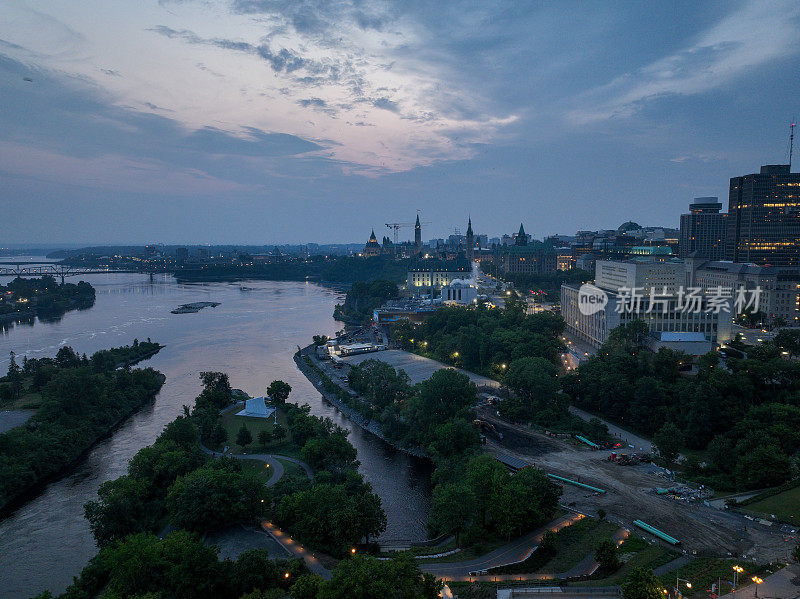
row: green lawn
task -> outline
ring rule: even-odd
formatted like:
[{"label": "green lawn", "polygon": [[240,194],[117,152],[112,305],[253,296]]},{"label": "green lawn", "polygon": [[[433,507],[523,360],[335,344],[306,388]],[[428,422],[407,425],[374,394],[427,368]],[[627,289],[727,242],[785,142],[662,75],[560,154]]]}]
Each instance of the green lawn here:
[{"label": "green lawn", "polygon": [[796,525],[800,525],[800,486],[798,486],[775,495],[746,505],[741,508],[741,511],[752,513],[754,515],[763,515],[769,517],[773,515],[779,520]]},{"label": "green lawn", "polygon": [[615,524],[587,517],[572,525],[561,529],[556,535],[556,555],[544,565],[541,570],[550,573],[559,573],[564,572],[575,566],[589,554],[593,554],[595,546],[602,540],[611,538],[619,527]]},{"label": "green lawn", "polygon": [[[236,413],[242,409],[239,405],[224,411],[220,417],[220,422],[228,434],[228,440],[224,445],[229,445],[231,453],[271,453],[287,455],[294,457],[299,457],[299,449],[289,438],[289,430],[284,410],[278,410],[277,422],[287,431],[287,437],[279,441],[272,440],[265,445],[261,445],[258,440],[258,435],[263,429],[271,434],[274,426],[272,416],[267,419],[252,417],[237,416]],[[253,436],[253,442],[244,448],[236,444],[236,438],[243,423]],[[221,449],[221,445],[215,449]]]}]

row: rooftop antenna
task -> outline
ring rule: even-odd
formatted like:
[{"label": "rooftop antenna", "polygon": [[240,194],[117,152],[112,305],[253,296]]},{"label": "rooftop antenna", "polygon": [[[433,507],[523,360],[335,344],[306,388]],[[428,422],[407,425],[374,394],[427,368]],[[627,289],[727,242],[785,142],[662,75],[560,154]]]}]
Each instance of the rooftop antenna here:
[{"label": "rooftop antenna", "polygon": [[793,145],[794,129],[796,125],[796,122],[792,122],[790,126],[790,136],[789,159],[789,171],[791,172],[792,159],[793,151]]}]

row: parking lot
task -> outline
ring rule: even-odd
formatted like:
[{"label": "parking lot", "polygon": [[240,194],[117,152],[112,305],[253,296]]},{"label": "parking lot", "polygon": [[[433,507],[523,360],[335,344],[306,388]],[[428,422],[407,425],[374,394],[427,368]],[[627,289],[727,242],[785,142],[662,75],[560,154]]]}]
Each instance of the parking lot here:
[{"label": "parking lot", "polygon": [[[369,359],[374,359],[389,363],[397,369],[403,369],[408,375],[412,383],[417,383],[427,379],[435,372],[442,368],[449,368],[449,366],[440,362],[401,350],[386,350],[384,351],[362,354],[341,358],[345,364],[357,364]],[[491,379],[458,369],[459,371],[467,375],[476,385],[499,388],[499,383]]]}]

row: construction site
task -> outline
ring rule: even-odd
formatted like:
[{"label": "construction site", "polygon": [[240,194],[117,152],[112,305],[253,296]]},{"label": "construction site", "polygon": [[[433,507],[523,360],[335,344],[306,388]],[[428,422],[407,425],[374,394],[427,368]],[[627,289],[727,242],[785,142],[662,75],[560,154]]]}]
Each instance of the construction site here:
[{"label": "construction site", "polygon": [[[796,530],[787,526],[772,526],[771,522],[754,520],[736,512],[725,509],[723,502],[708,503],[713,491],[676,482],[670,472],[652,463],[649,454],[635,452],[628,447],[599,448],[567,435],[550,435],[502,420],[491,407],[479,409],[478,417],[486,434],[485,450],[513,469],[531,466],[540,468],[563,487],[562,504],[590,515],[596,515],[602,508],[608,519],[651,541],[659,537],[690,555],[717,557],[738,557],[760,562],[789,561],[791,552],[797,542]],[[647,527],[663,534],[654,535]]]}]

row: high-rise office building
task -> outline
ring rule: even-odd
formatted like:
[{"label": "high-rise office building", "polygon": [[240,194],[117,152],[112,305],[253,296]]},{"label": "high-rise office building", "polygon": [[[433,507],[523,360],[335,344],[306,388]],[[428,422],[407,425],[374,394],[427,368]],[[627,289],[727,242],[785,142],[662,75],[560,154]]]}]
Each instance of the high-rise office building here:
[{"label": "high-rise office building", "polygon": [[727,214],[721,212],[722,206],[717,197],[701,197],[695,199],[689,206],[689,214],[682,214],[680,218],[680,232],[678,253],[680,258],[685,258],[693,254],[698,257],[714,260],[723,260],[725,256],[726,222]]},{"label": "high-rise office building", "polygon": [[761,167],[760,173],[731,178],[730,185],[726,243],[726,258],[734,262],[796,268],[800,267],[800,173],[790,173],[790,165],[767,165]]}]

